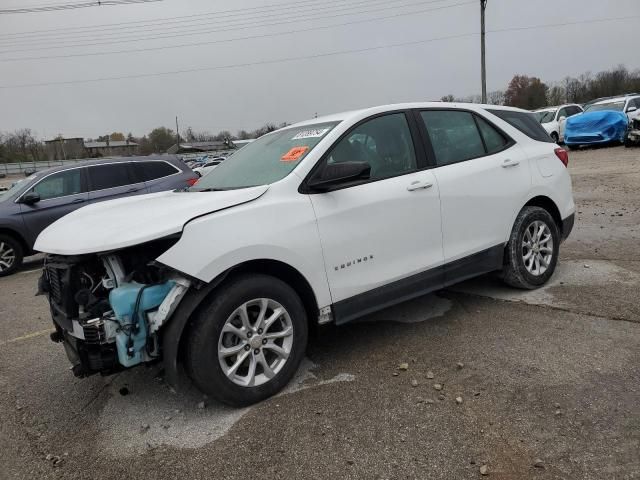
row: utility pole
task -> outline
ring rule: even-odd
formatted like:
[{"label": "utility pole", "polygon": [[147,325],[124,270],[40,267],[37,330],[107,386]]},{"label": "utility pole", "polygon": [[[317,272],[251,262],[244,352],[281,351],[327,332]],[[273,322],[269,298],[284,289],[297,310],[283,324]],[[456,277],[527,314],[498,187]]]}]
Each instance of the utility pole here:
[{"label": "utility pole", "polygon": [[179,130],[178,121],[178,117],[177,115],[175,119],[176,121],[176,130],[177,142],[178,147],[179,149],[180,139]]},{"label": "utility pole", "polygon": [[482,104],[487,104],[486,79],[485,49],[485,13],[487,2],[487,0],[480,0],[481,12],[481,74],[482,96]]}]

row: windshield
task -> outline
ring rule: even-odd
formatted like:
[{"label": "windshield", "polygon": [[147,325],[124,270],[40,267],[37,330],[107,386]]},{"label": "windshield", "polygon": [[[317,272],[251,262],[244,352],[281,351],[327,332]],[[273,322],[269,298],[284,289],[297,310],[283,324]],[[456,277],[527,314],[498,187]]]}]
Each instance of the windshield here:
[{"label": "windshield", "polygon": [[15,182],[8,190],[4,191],[0,191],[0,202],[5,200],[17,193],[20,189],[24,188],[28,180],[32,180],[35,178],[35,174],[25,179],[21,179]]},{"label": "windshield", "polygon": [[280,180],[289,174],[298,164],[339,122],[309,125],[277,131],[266,135],[245,146],[220,164],[208,174],[200,179],[189,191],[218,190],[228,190],[270,184]]},{"label": "windshield", "polygon": [[544,111],[540,111],[534,112],[534,115],[539,122],[540,123],[547,123],[553,121],[555,117],[557,110],[548,110]]},{"label": "windshield", "polygon": [[623,111],[625,102],[623,101],[618,101],[616,102],[611,102],[599,104],[593,104],[586,107],[585,112],[597,111],[608,110]]}]

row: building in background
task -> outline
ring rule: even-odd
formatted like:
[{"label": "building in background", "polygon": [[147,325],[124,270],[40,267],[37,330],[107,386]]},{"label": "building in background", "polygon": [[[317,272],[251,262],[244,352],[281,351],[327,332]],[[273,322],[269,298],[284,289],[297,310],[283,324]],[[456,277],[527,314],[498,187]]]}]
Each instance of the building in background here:
[{"label": "building in background", "polygon": [[84,139],[76,136],[76,138],[59,138],[45,141],[45,146],[47,158],[48,161],[57,160],[85,158]]},{"label": "building in background", "polygon": [[106,141],[93,141],[84,143],[85,150],[87,151],[87,157],[93,158],[119,156],[133,156],[138,155],[138,144],[129,140],[121,141],[116,141],[107,139]]},{"label": "building in background", "polygon": [[139,147],[137,143],[128,140],[122,141],[115,141],[111,140],[101,141],[86,141],[82,138],[77,137],[73,138],[61,138],[45,141],[47,158],[49,161],[58,160],[86,158],[114,157],[121,156],[135,156],[139,154]]}]

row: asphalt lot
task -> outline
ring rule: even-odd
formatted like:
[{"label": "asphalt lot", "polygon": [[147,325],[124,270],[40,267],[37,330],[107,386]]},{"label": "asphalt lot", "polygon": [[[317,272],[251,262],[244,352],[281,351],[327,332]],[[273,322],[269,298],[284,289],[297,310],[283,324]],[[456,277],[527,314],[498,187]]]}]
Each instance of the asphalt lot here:
[{"label": "asphalt lot", "polygon": [[[330,329],[313,339],[301,371],[285,393],[246,410],[232,410],[212,403],[197,392],[174,393],[165,385],[157,367],[135,369],[107,378],[74,379],[62,348],[48,340],[50,325],[45,298],[34,296],[39,264],[37,257],[18,274],[0,282],[0,478],[145,478],[162,479],[187,478],[355,478],[640,479],[640,150],[621,147],[570,152],[570,164],[577,207],[576,228],[561,250],[561,263],[550,285],[533,292],[514,291],[487,276],[368,317],[366,322]],[[407,371],[397,368],[406,361]]]}]

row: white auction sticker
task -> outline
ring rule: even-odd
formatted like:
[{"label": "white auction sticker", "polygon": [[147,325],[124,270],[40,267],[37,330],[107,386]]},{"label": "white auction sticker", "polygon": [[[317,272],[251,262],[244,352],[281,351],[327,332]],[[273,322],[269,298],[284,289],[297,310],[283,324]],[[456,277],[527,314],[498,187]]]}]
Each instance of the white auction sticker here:
[{"label": "white auction sticker", "polygon": [[330,130],[328,127],[323,129],[315,129],[305,130],[300,132],[293,137],[292,140],[296,140],[310,138],[317,138],[321,137],[325,134]]}]

